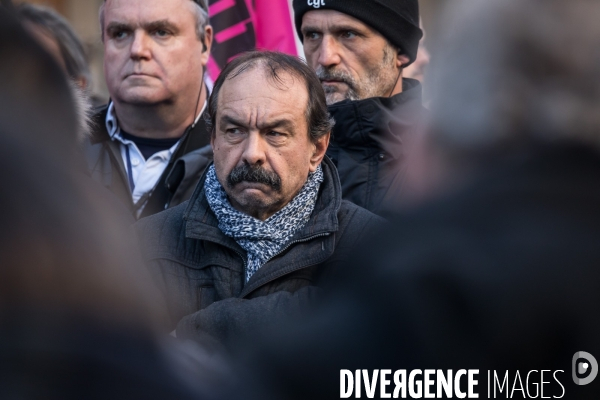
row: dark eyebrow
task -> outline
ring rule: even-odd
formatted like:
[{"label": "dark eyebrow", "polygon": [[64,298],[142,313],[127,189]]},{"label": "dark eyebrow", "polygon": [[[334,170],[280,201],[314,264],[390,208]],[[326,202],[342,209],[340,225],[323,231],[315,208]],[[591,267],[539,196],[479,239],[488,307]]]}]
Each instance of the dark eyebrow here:
[{"label": "dark eyebrow", "polygon": [[[160,20],[149,22],[143,25],[143,27],[146,31],[150,32],[158,30],[167,30],[173,33],[179,32],[179,29],[172,23],[168,20],[164,19],[165,20]],[[131,31],[135,29],[135,26],[127,23],[113,21],[107,25],[106,30],[109,35],[114,32],[123,31]]]},{"label": "dark eyebrow", "polygon": [[162,19],[164,20],[159,20],[150,22],[143,25],[143,26],[146,31],[167,30],[172,32],[173,33],[177,33],[179,30],[175,24],[166,19]]},{"label": "dark eyebrow", "polygon": [[309,32],[321,32],[321,29],[313,26],[302,26],[301,30],[302,34],[305,34]]},{"label": "dark eyebrow", "polygon": [[220,117],[220,125],[226,124],[226,123],[237,126],[244,127],[245,127],[245,124],[240,121],[237,120],[233,117],[226,114]]},{"label": "dark eyebrow", "polygon": [[114,32],[126,30],[132,30],[132,26],[128,24],[120,22],[111,22],[107,25],[106,30],[106,32],[110,34]]},{"label": "dark eyebrow", "polygon": [[333,25],[330,30],[334,32],[354,31],[358,33],[365,33],[365,29],[357,26],[347,25]]},{"label": "dark eyebrow", "polygon": [[[258,127],[261,130],[283,128],[287,130],[291,133],[293,129],[293,124],[290,120],[286,119],[277,119],[269,122]],[[226,124],[230,124],[236,126],[242,127],[246,127],[246,123],[236,119],[235,117],[226,114],[221,116],[220,120],[220,125]]]},{"label": "dark eyebrow", "polygon": [[278,119],[280,120],[276,120],[270,121],[262,126],[258,128],[262,130],[266,129],[270,129],[283,128],[291,132],[293,129],[293,123],[287,119]]}]

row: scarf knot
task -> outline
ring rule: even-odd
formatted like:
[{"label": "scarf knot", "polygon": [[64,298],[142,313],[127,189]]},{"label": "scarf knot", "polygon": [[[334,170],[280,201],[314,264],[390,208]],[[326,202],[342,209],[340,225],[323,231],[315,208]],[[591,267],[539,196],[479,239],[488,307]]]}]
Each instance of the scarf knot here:
[{"label": "scarf knot", "polygon": [[206,197],[210,207],[217,217],[219,229],[226,235],[234,239],[247,253],[247,261],[245,277],[246,283],[258,269],[275,256],[289,243],[294,234],[305,226],[314,210],[320,186],[323,181],[323,172],[320,164],[314,173],[310,173],[306,182],[298,194],[285,206],[279,211],[264,221],[259,220],[237,210],[232,207],[225,191],[216,176],[214,165],[210,165],[204,185]]}]

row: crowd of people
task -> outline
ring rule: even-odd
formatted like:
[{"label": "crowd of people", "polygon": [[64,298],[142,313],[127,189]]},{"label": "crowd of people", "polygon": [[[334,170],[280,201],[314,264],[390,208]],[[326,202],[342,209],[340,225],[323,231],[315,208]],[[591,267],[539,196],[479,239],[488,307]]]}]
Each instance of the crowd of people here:
[{"label": "crowd of people", "polygon": [[[596,103],[600,101],[600,26],[600,5],[594,0],[456,0],[440,18],[442,36],[427,73],[431,103],[424,107],[421,82],[431,56],[425,45],[418,0],[293,0],[293,19],[305,58],[257,49],[232,58],[209,89],[206,77],[214,36],[207,0],[105,0],[98,11],[109,100],[106,104],[93,95],[84,48],[67,21],[49,8],[1,0],[0,9],[0,171],[4,185],[0,204],[0,397],[10,399],[86,398],[311,399],[341,398],[340,371],[373,369],[478,369],[482,381],[486,371],[566,370],[560,383],[545,393],[556,398],[597,399],[600,383],[577,384],[573,354],[583,350],[600,358],[600,320],[594,314],[600,299],[600,212],[600,124]],[[493,398],[483,384],[477,398]]]}]

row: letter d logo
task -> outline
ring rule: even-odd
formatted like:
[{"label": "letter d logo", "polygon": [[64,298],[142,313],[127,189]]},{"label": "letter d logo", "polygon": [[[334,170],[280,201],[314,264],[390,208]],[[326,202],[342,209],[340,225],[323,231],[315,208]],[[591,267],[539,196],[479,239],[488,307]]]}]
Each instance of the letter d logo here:
[{"label": "letter d logo", "polygon": [[[578,351],[580,352],[575,353],[572,360],[572,376],[575,384],[580,385],[586,385],[592,382],[596,377],[598,373],[598,364],[595,358],[589,353],[582,351]],[[588,376],[584,378],[579,378],[579,376],[588,373],[586,372],[590,371]],[[586,360],[581,362],[581,359]]]}]

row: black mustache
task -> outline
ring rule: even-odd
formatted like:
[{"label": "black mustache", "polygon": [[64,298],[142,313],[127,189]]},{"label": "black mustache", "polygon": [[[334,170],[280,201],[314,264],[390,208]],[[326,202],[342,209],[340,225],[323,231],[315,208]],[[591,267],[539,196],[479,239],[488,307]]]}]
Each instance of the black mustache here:
[{"label": "black mustache", "polygon": [[245,181],[246,182],[266,184],[274,190],[279,192],[281,189],[281,178],[274,172],[268,171],[260,166],[251,166],[247,164],[243,164],[234,168],[229,174],[227,178],[227,185],[231,188],[240,183]]}]

